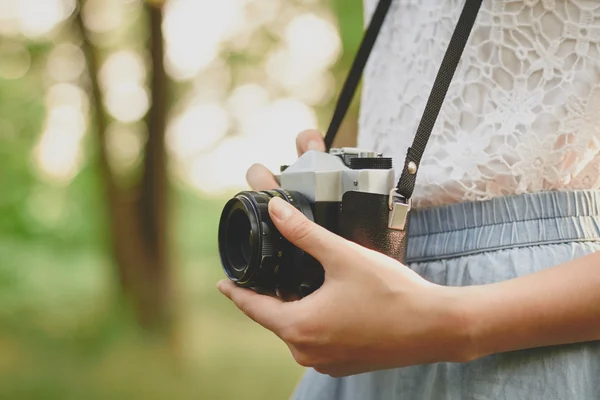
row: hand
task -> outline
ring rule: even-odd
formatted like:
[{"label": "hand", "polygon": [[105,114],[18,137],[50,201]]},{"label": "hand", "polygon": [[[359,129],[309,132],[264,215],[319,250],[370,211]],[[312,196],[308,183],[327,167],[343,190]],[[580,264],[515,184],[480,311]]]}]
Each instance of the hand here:
[{"label": "hand", "polygon": [[309,253],[322,263],[325,270],[325,282],[321,288],[301,300],[288,302],[238,287],[227,279],[218,283],[219,290],[234,302],[236,306],[252,319],[273,332],[286,343],[299,364],[333,376],[342,376],[404,366],[444,361],[453,362],[466,361],[465,352],[468,343],[461,315],[456,288],[438,286],[423,279],[417,274],[395,260],[377,252],[369,250],[330,232],[305,218],[303,214],[278,197],[269,201],[269,213],[278,230],[291,242]]},{"label": "hand", "polygon": [[[267,168],[260,164],[254,164],[247,170],[246,178],[252,189],[256,191],[271,190],[279,187],[279,185],[271,172]],[[306,130],[299,134],[296,139],[296,145],[298,156],[299,157],[307,151],[310,150],[325,151],[325,144],[322,136],[317,130]]]}]

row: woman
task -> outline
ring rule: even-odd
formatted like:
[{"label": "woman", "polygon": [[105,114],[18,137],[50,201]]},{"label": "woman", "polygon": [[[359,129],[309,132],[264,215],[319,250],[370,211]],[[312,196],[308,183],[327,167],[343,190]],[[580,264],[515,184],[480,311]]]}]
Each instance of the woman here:
[{"label": "woman", "polygon": [[[307,221],[301,214],[276,198],[268,204],[271,217],[283,235],[321,261],[327,274],[324,286],[300,301],[286,303],[236,287],[228,281],[219,282],[219,289],[250,317],[285,340],[297,362],[310,368],[293,396],[297,400],[444,399],[591,399],[600,397],[600,149],[600,3],[582,0],[485,0],[421,164],[413,201],[416,211],[411,219],[407,266],[342,239]],[[396,1],[392,5],[366,71],[360,121],[359,146],[394,156],[395,166],[402,166],[439,65],[463,4],[463,0]],[[273,189],[277,184],[266,168],[256,165],[248,171],[248,181],[255,190]],[[297,138],[299,154],[309,149],[324,150],[320,134],[309,130]],[[367,17],[373,12],[377,0],[366,0]]]}]

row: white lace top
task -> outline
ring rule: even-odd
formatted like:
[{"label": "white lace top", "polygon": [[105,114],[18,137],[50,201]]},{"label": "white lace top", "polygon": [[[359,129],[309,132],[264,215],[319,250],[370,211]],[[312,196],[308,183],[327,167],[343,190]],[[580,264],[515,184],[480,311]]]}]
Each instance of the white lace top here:
[{"label": "white lace top", "polygon": [[[600,188],[600,0],[484,0],[477,22],[451,86],[421,164],[413,200],[419,206],[432,206],[462,201],[483,200],[496,196],[539,191]],[[399,174],[408,147],[412,141],[438,68],[465,0],[394,0],[365,73],[358,146],[375,149],[393,157]],[[370,19],[378,0],[365,0],[366,18]]]}]

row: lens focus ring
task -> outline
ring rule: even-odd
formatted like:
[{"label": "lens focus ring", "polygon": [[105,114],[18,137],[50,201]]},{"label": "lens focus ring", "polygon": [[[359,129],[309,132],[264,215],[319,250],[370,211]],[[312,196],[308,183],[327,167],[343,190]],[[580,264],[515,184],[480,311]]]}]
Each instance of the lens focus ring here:
[{"label": "lens focus ring", "polygon": [[[263,196],[253,196],[253,200],[255,201],[255,206],[258,212],[259,219],[260,223],[262,240],[261,253],[262,258],[267,257],[273,257],[273,249],[274,245],[270,234],[272,230],[269,226],[270,220],[268,209],[268,203],[271,197]],[[263,192],[261,193],[268,194]]]},{"label": "lens focus ring", "polygon": [[259,192],[244,191],[239,193],[226,204],[221,215],[219,230],[219,251],[224,271],[230,279],[240,286],[245,287],[275,289],[282,287],[295,287],[303,282],[298,281],[301,274],[294,260],[298,257],[298,250],[282,236],[275,226],[269,215],[268,204],[273,197],[279,197],[298,209],[312,221],[313,216],[310,204],[300,193],[285,191],[281,189]]},{"label": "lens focus ring", "polygon": [[266,222],[261,222],[262,240],[262,247],[261,249],[262,257],[274,257],[274,245],[271,236],[271,230]]}]

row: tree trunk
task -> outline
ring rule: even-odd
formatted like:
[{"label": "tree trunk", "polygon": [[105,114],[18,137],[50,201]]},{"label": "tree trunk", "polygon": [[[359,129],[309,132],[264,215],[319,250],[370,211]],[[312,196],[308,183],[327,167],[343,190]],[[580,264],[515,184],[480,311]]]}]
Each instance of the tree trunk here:
[{"label": "tree trunk", "polygon": [[171,307],[172,294],[170,277],[168,245],[167,202],[168,188],[164,137],[166,121],[167,79],[163,65],[162,10],[160,6],[145,5],[148,16],[150,37],[148,46],[152,61],[150,88],[152,103],[146,120],[148,135],[143,157],[143,166],[140,181],[130,187],[119,185],[110,168],[105,138],[108,121],[103,105],[103,95],[98,82],[99,63],[96,49],[90,40],[81,15],[82,0],[74,19],[82,39],[82,49],[86,57],[98,145],[98,161],[107,207],[108,221],[112,255],[117,268],[123,298],[132,306],[140,324],[147,329],[162,332],[170,326],[172,312]]},{"label": "tree trunk", "polygon": [[144,309],[156,313],[165,318],[170,314],[169,309],[170,297],[170,285],[168,264],[169,256],[168,252],[167,199],[168,187],[166,165],[165,137],[167,105],[167,78],[163,61],[164,55],[162,29],[163,11],[160,3],[155,6],[145,4],[149,14],[150,28],[149,52],[152,60],[151,79],[151,106],[147,118],[148,138],[145,149],[144,168],[141,184],[139,209],[141,235],[147,252],[153,262],[148,263],[146,270],[146,288],[150,290],[145,297]]}]

